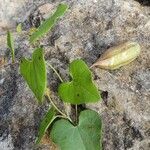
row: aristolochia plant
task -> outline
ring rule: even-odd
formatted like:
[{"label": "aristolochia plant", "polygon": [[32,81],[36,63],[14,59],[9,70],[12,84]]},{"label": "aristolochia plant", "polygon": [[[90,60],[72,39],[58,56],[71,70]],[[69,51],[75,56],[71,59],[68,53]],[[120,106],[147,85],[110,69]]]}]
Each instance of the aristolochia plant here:
[{"label": "aristolochia plant", "polygon": [[[40,103],[42,102],[44,94],[48,97],[52,105],[52,106],[48,111],[40,125],[39,132],[36,143],[39,143],[43,136],[46,131],[53,121],[54,122],[51,128],[51,132],[50,136],[55,143],[63,150],[78,150],[76,149],[85,150],[101,150],[101,130],[102,126],[101,119],[99,116],[99,114],[94,111],[90,110],[85,110],[81,112],[78,119],[78,123],[72,121],[72,119],[65,113],[60,110],[55,104],[51,98],[49,89],[46,89],[46,85],[47,81],[46,76],[46,70],[45,61],[43,55],[43,51],[40,47],[34,51],[31,61],[24,58],[21,61],[20,67],[20,71],[22,75],[26,81]],[[91,72],[86,64],[82,60],[78,59],[79,60],[75,60],[71,63],[69,68],[71,77],[72,77],[72,81],[68,82],[64,82],[60,84],[58,90],[58,94],[63,101],[74,105],[88,103],[92,102],[96,102],[100,100],[100,95],[97,89],[92,80],[92,76]],[[64,118],[62,119],[58,119],[55,121],[56,118]]]},{"label": "aristolochia plant", "polygon": [[[36,144],[39,144],[47,129],[49,128],[51,129],[50,136],[53,142],[56,143],[61,150],[102,150],[101,141],[101,136],[102,124],[101,119],[98,113],[92,110],[82,110],[78,116],[78,104],[84,104],[99,101],[101,98],[99,92],[93,82],[92,78],[92,74],[85,62],[81,60],[75,60],[69,64],[69,70],[71,78],[71,81],[65,82],[63,80],[56,70],[49,64],[45,62],[44,55],[44,50],[38,46],[34,51],[31,59],[22,58],[20,62],[20,72],[23,77],[34,94],[39,103],[42,104],[45,96],[51,101],[51,105],[48,111],[42,121],[39,128],[38,136],[36,140]],[[47,86],[47,76],[46,65],[48,65],[56,74],[62,83],[58,86],[58,95],[62,101],[62,102],[70,104],[75,105],[76,110],[75,117],[74,121],[67,112],[61,110],[55,103],[51,97],[50,90]],[[61,16],[65,13],[68,8],[68,6],[64,4],[60,4],[54,14],[44,22],[39,28],[35,30],[30,37],[30,43],[33,44],[37,41],[48,32],[54,25]],[[7,36],[7,44],[11,51],[12,59],[13,64],[15,60],[14,42],[12,34],[9,30]],[[21,34],[22,30],[21,23],[17,27],[18,34]]]},{"label": "aristolochia plant", "polygon": [[[20,72],[26,81],[29,87],[32,91],[40,104],[43,103],[44,97],[45,95],[51,103],[51,105],[48,111],[40,124],[38,136],[35,144],[39,144],[47,129],[49,128],[51,129],[50,136],[53,142],[56,143],[61,150],[101,150],[102,148],[101,140],[102,132],[102,122],[100,117],[98,113],[92,110],[85,109],[78,114],[78,106],[81,104],[91,103],[94,102],[98,102],[101,98],[100,94],[92,80],[92,74],[85,62],[79,59],[72,61],[69,66],[69,70],[71,81],[64,81],[59,74],[53,67],[51,64],[46,63],[44,56],[44,50],[38,46],[34,51],[31,59],[22,58],[20,64]],[[95,63],[90,67],[99,66],[100,68],[113,70],[118,68],[133,61],[140,53],[140,47],[138,43],[134,42],[128,42],[118,46],[110,49]],[[50,90],[47,86],[47,78],[46,65],[48,65],[55,73],[58,77],[62,83],[58,86],[58,95],[62,101],[62,103],[66,103],[71,104],[75,106],[75,120],[71,118],[68,112],[62,111],[55,103],[51,97]],[[60,17],[64,15],[64,14],[68,8],[68,6],[64,4],[60,4],[54,14],[49,18],[37,29],[33,33],[30,37],[30,43],[33,44],[48,32],[54,25]],[[14,64],[15,60],[14,42],[12,34],[9,30],[8,32],[7,37],[7,45],[11,51],[12,61]],[[21,34],[22,29],[21,24],[17,26],[17,32]]]},{"label": "aristolochia plant", "polygon": [[[38,136],[36,142],[37,145],[41,140],[47,129],[50,127],[51,131],[50,136],[54,143],[56,143],[61,150],[101,150],[101,133],[102,123],[99,114],[92,110],[85,110],[80,112],[79,119],[78,116],[78,112],[77,108],[79,104],[84,104],[99,101],[101,98],[99,92],[93,82],[92,78],[92,74],[85,62],[81,60],[75,60],[70,64],[69,69],[70,74],[72,81],[67,82],[63,82],[63,80],[55,69],[51,65],[46,63],[44,58],[44,50],[41,48],[36,48],[34,51],[31,59],[22,58],[20,64],[20,72],[26,81],[29,87],[32,91],[40,104],[43,103],[44,96],[48,97],[51,103],[51,106],[47,113],[43,119],[40,125]],[[63,111],[57,106],[55,104],[51,98],[50,91],[47,87],[47,79],[46,64],[54,71],[59,78],[62,83],[58,86],[58,94],[62,101],[63,102],[75,105],[76,109],[76,121],[74,122],[67,112]],[[57,9],[55,13],[49,18],[31,35],[30,40],[31,43],[34,43],[48,32],[60,17],[64,14],[68,7],[68,6],[64,4],[60,4]]]}]

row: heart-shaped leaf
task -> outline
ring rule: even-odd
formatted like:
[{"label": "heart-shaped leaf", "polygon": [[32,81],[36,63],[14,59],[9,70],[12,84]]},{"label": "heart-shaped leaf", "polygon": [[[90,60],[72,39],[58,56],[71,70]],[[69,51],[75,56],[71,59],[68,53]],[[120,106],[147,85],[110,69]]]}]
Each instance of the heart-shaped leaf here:
[{"label": "heart-shaped leaf", "polygon": [[85,61],[79,60],[74,60],[70,65],[70,69],[69,67],[70,74],[72,78],[72,80],[71,82],[63,83],[59,86],[58,93],[60,97],[64,102],[68,102],[72,104],[79,104],[91,102],[96,102],[100,100],[100,95],[97,89],[92,80],[92,76],[91,72],[88,67],[84,62]]},{"label": "heart-shaped leaf", "polygon": [[39,130],[38,136],[36,140],[36,144],[40,143],[40,142],[46,131],[52,122],[54,121],[56,112],[54,107],[51,107],[48,111],[44,118],[43,119],[40,125]]},{"label": "heart-shaped leaf", "polygon": [[43,53],[43,49],[41,48],[39,48],[34,51],[32,56],[32,60],[27,60],[29,59],[23,58],[21,59],[20,70],[21,75],[23,76],[30,88],[32,90],[36,97],[39,101],[41,104],[46,88],[47,82],[46,67]]},{"label": "heart-shaped leaf", "polygon": [[64,119],[59,120],[53,125],[51,133],[51,137],[54,143],[58,144],[61,150],[100,150],[102,149],[101,144],[101,134],[102,124],[101,119],[99,116],[99,114],[94,111],[90,110],[86,110],[82,112],[81,111],[79,119],[79,123],[77,126],[73,126],[70,122]]}]

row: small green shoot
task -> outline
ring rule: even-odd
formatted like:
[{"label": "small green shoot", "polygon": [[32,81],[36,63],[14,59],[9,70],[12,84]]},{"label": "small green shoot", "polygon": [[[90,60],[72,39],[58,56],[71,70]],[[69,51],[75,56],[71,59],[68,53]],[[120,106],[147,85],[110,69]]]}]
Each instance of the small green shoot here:
[{"label": "small green shoot", "polygon": [[70,82],[62,83],[59,87],[58,92],[61,99],[65,102],[67,102],[73,104],[80,104],[92,102],[96,102],[100,100],[100,96],[99,92],[94,84],[92,80],[92,74],[88,67],[84,62],[85,61],[80,60],[76,60],[71,63],[69,68],[70,74],[71,78],[72,76],[72,81]]},{"label": "small green shoot", "polygon": [[51,28],[55,25],[56,22],[60,17],[64,15],[64,14],[67,10],[68,9],[68,5],[64,4],[59,4],[55,13],[49,18],[44,22],[43,23],[37,30],[37,31],[32,34],[30,38],[30,43],[34,43],[43,36],[49,32]]},{"label": "small green shoot", "polygon": [[55,122],[52,128],[51,133],[51,137],[54,143],[58,144],[61,150],[102,150],[101,142],[102,123],[99,114],[94,111],[90,110],[86,110],[81,112],[79,118],[79,122],[77,126],[73,126],[70,122],[64,119],[59,120]]},{"label": "small green shoot", "polygon": [[9,30],[7,33],[7,45],[8,47],[11,51],[12,63],[16,62],[15,61],[15,54],[14,43],[14,39],[12,34]]},{"label": "small green shoot", "polygon": [[22,31],[22,25],[23,24],[19,23],[16,28],[17,33],[19,33],[19,35]]},{"label": "small green shoot", "polygon": [[40,103],[43,101],[43,97],[46,89],[47,83],[47,79],[46,68],[45,61],[43,53],[43,49],[42,48],[38,48],[33,52],[32,59],[33,60],[29,60],[25,58],[22,58],[20,66],[20,72],[22,76],[23,76],[30,88],[33,92]]}]

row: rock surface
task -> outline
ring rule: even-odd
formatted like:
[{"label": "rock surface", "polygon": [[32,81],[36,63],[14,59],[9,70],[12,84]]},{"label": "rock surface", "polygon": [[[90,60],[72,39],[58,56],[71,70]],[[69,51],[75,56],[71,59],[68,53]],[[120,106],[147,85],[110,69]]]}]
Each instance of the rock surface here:
[{"label": "rock surface", "polygon": [[[103,150],[150,150],[150,61],[150,9],[148,0],[91,0],[82,0],[78,1],[70,0],[66,0],[62,2],[68,3],[70,7],[68,12],[57,24],[41,43],[45,49],[46,60],[52,64],[60,73],[64,79],[68,79],[68,63],[77,58],[82,58],[89,66],[96,61],[103,52],[108,48],[128,40],[133,41],[137,41],[141,46],[142,52],[139,58],[130,64],[115,71],[108,71],[97,68],[93,69],[95,83],[102,92],[103,100],[99,103],[87,105],[87,107],[98,111],[102,117],[103,121]],[[41,150],[55,149],[48,141],[37,148],[34,147],[34,142],[37,135],[37,130],[41,119],[48,108],[49,103],[45,102],[42,106],[37,105],[35,98],[20,75],[18,69],[18,64],[5,67],[0,69],[0,150],[24,150],[43,149]],[[14,29],[17,23],[22,22],[24,30],[28,31],[32,27],[38,27],[45,18],[51,13],[61,0],[5,0],[1,0],[0,11],[0,57],[7,57],[8,63],[11,62],[9,51],[6,46],[6,38],[5,34],[7,27],[14,31],[15,40],[16,57],[18,61],[23,56],[30,56],[33,51],[33,47],[29,45],[28,38],[25,34],[19,36],[15,33]],[[48,75],[49,85],[54,93],[57,91],[59,81],[52,71],[48,69]]]}]

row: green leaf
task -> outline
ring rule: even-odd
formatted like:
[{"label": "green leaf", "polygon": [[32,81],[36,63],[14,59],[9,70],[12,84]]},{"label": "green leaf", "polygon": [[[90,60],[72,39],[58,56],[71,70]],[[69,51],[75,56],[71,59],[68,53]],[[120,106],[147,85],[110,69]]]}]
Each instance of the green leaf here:
[{"label": "green leaf", "polygon": [[16,30],[19,34],[20,33],[22,32],[22,24],[20,22],[17,26]]},{"label": "green leaf", "polygon": [[59,4],[56,11],[55,12],[52,16],[45,21],[43,23],[38,29],[37,31],[32,34],[30,38],[30,42],[33,43],[35,42],[44,35],[48,33],[49,31],[54,25],[59,18],[64,15],[65,12],[67,11],[68,7],[66,4]]},{"label": "green leaf", "polygon": [[51,132],[51,137],[54,143],[58,144],[61,150],[102,150],[101,143],[101,136],[102,124],[101,119],[99,116],[99,114],[94,111],[90,110],[86,110],[82,112],[81,111],[79,118],[79,123],[77,126],[73,126],[68,120],[62,119],[57,121],[53,126]]},{"label": "green leaf", "polygon": [[7,33],[7,43],[8,49],[9,47],[11,51],[12,63],[16,62],[15,61],[15,54],[14,43],[14,39],[12,34],[9,30]]},{"label": "green leaf", "polygon": [[91,72],[88,67],[84,62],[85,61],[80,60],[76,60],[71,63],[69,68],[70,72],[70,76],[72,77],[72,81],[71,82],[63,83],[59,86],[58,93],[60,97],[64,102],[68,102],[72,104],[81,104],[91,102],[98,102],[96,101],[100,100],[100,95],[96,87],[92,81],[92,76]]},{"label": "green leaf", "polygon": [[39,144],[46,131],[53,121],[54,121],[55,117],[54,117],[56,113],[55,108],[53,107],[51,107],[48,111],[44,118],[43,119],[40,125],[37,139],[36,140],[36,144]]},{"label": "green leaf", "polygon": [[42,48],[38,48],[33,52],[32,59],[33,60],[29,60],[25,58],[23,58],[21,59],[20,70],[21,75],[23,76],[30,88],[33,92],[40,103],[41,103],[46,89],[47,82],[46,67],[43,53],[43,49]]}]

